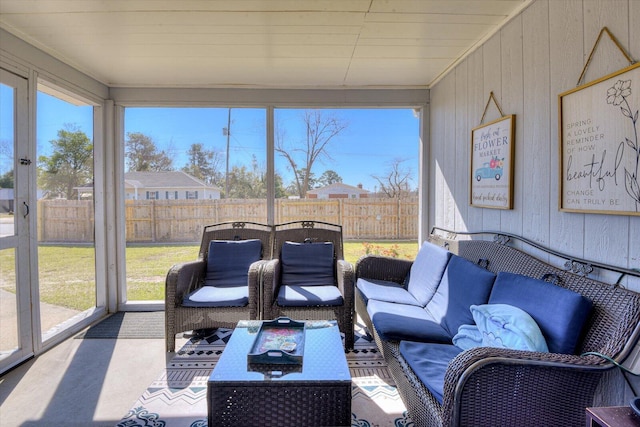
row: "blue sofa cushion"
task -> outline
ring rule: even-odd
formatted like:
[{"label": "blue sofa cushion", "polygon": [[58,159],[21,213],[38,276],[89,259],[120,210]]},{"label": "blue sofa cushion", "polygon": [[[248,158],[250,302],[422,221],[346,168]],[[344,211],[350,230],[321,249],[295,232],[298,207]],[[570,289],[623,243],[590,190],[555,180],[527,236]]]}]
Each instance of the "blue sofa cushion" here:
[{"label": "blue sofa cushion", "polygon": [[182,305],[188,307],[242,307],[248,305],[248,287],[246,284],[242,286],[226,286],[220,287],[208,286],[204,286],[192,292],[184,297]]},{"label": "blue sofa cushion", "polygon": [[443,273],[451,255],[451,253],[445,249],[429,242],[425,241],[419,251],[410,269],[407,290],[417,301],[423,307],[431,300],[441,280]]},{"label": "blue sofa cushion", "polygon": [[370,299],[367,307],[367,311],[374,326],[379,336],[385,340],[395,341],[408,340],[430,342],[440,342],[451,343],[451,337],[447,332],[439,323],[434,321],[422,307],[410,305],[403,305]]},{"label": "blue sofa cushion", "polygon": [[517,274],[505,272],[499,272],[489,299],[489,304],[508,304],[518,307],[526,312],[535,320],[545,338],[549,351],[555,353],[574,354],[579,339],[584,325],[591,311],[592,304],[590,300],[577,293],[548,282]]},{"label": "blue sofa cushion", "polygon": [[442,325],[451,338],[457,333],[460,326],[464,324],[473,324],[473,319],[469,306],[485,304],[488,300],[495,277],[495,274],[457,255],[452,255],[435,294],[425,308],[434,320]]},{"label": "blue sofa cushion", "polygon": [[477,306],[472,304],[471,309],[474,320],[482,337],[482,346],[505,348],[529,351],[548,352],[546,341],[540,329],[535,321],[530,315],[520,308],[506,304],[486,304]]},{"label": "blue sofa cushion", "polygon": [[337,286],[333,285],[329,285],[321,286],[317,285],[309,286],[287,285],[282,285],[279,290],[277,298],[278,305],[283,306],[338,306],[343,305],[344,301],[342,296]]},{"label": "blue sofa cushion", "polygon": [[399,351],[408,364],[415,373],[440,404],[443,404],[443,397],[444,379],[447,368],[451,360],[464,350],[450,344],[425,343],[406,341],[400,343]]},{"label": "blue sofa cushion", "polygon": [[205,279],[205,286],[227,287],[247,286],[249,268],[252,263],[261,259],[261,255],[262,245],[260,239],[252,239],[248,240],[233,241],[213,240],[209,243],[207,262],[207,269]]},{"label": "blue sofa cushion", "polygon": [[305,243],[285,242],[282,247],[281,254],[282,284],[287,285],[314,286],[335,285],[334,272],[334,252],[333,243],[329,242]]},{"label": "blue sofa cushion", "polygon": [[422,306],[402,285],[394,282],[372,279],[357,278],[356,286],[362,296],[366,305],[369,299],[391,302],[395,303]]}]

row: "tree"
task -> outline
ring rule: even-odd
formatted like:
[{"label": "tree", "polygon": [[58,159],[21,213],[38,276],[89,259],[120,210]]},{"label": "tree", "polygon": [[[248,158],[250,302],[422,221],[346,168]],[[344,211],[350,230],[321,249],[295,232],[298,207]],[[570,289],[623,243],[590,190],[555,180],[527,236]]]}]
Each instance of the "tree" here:
[{"label": "tree", "polygon": [[219,169],[223,161],[221,153],[210,150],[204,150],[202,143],[193,143],[188,152],[188,163],[181,169],[185,172],[209,184],[218,184],[222,181],[223,176]]},{"label": "tree", "polygon": [[75,125],[65,124],[63,129],[57,132],[58,139],[50,141],[53,151],[51,156],[40,156],[38,160],[40,172],[40,185],[43,189],[63,195],[68,199],[74,198],[76,194],[74,188],[92,182],[93,176],[93,145],[88,136]]},{"label": "tree", "polygon": [[274,175],[275,193],[275,199],[284,198],[287,196],[287,192],[284,186],[283,179],[281,175],[276,172]]},{"label": "tree", "polygon": [[14,188],[14,173],[13,169],[1,175],[0,176],[0,188]]},{"label": "tree", "polygon": [[128,132],[125,144],[126,151],[125,154],[125,159],[128,171],[169,171],[173,170],[171,157],[164,151],[159,151],[151,138],[139,132]]},{"label": "tree", "polygon": [[331,159],[328,149],[334,138],[347,128],[348,124],[338,117],[326,114],[321,110],[305,110],[303,116],[305,135],[297,142],[288,139],[284,129],[277,128],[275,134],[275,151],[285,158],[294,174],[295,186],[298,194],[302,199],[311,187],[310,180],[313,176],[313,167],[317,161],[324,159]]},{"label": "tree", "polygon": [[316,187],[325,187],[332,184],[336,183],[340,183],[343,181],[341,176],[336,172],[332,170],[326,170],[320,177],[317,181]]},{"label": "tree", "polygon": [[[309,190],[316,187],[317,181],[313,172],[307,174],[306,168],[302,168],[304,169],[297,170],[295,175],[296,177],[289,186],[289,191],[293,194],[298,194],[296,195],[305,194]],[[302,187],[304,184],[306,187]]]},{"label": "tree", "polygon": [[411,180],[411,169],[402,165],[406,160],[396,158],[391,163],[385,175],[383,176],[372,175],[373,178],[377,180],[380,185],[380,191],[384,193],[391,198],[399,198],[407,195],[411,192],[409,184]]},{"label": "tree", "polygon": [[233,166],[228,175],[229,181],[229,194],[224,196],[227,198],[246,199],[251,198],[262,198],[266,197],[266,175],[263,170],[258,165],[257,159],[254,154],[252,161],[251,170],[245,166]]}]

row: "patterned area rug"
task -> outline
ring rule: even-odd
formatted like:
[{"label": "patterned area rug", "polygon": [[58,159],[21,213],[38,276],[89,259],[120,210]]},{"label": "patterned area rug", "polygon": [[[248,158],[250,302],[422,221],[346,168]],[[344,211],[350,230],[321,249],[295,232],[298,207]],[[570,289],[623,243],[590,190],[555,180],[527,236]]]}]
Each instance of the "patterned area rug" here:
[{"label": "patterned area rug", "polygon": [[[160,377],[152,383],[116,427],[207,427],[207,407],[206,398],[208,377],[220,356],[233,331],[226,329],[219,329],[210,334],[191,338],[176,354]],[[347,352],[347,359],[352,377],[352,427],[409,427],[413,425],[400,398],[383,358],[369,335],[357,330],[354,350]]]}]

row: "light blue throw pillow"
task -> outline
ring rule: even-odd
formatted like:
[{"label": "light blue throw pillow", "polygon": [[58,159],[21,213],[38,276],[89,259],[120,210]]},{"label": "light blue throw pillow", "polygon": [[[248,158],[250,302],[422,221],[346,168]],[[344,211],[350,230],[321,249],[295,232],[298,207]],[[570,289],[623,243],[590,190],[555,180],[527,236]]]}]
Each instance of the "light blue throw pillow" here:
[{"label": "light blue throw pillow", "polygon": [[483,344],[482,334],[477,326],[478,325],[470,325],[466,324],[460,326],[457,333],[452,340],[454,345],[463,350],[465,350],[476,347],[482,346]]},{"label": "light blue throw pillow", "polygon": [[517,307],[506,304],[486,304],[484,305],[472,305],[470,309],[474,320],[482,336],[482,346],[541,352],[548,352],[547,343],[539,327],[533,318],[523,310]]}]

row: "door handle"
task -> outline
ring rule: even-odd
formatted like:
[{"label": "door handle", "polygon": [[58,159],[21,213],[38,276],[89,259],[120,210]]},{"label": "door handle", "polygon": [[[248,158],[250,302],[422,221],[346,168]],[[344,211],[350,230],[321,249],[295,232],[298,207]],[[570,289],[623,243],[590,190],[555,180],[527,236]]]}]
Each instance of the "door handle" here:
[{"label": "door handle", "polygon": [[29,214],[29,205],[25,202],[23,200],[23,205],[24,205],[26,209],[24,214],[23,217],[26,218]]}]

